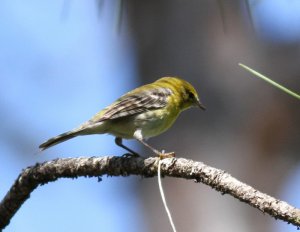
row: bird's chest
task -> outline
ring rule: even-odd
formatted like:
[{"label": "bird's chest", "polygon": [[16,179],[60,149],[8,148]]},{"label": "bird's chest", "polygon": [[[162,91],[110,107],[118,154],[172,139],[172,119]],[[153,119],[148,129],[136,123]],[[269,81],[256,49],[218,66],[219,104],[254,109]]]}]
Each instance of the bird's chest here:
[{"label": "bird's chest", "polygon": [[158,109],[160,110],[149,111],[142,114],[136,115],[134,122],[135,122],[135,126],[137,129],[141,129],[144,138],[147,138],[152,137],[158,135],[162,133],[166,130],[173,124],[176,119],[178,115],[178,112],[168,111],[167,111],[163,109]]}]

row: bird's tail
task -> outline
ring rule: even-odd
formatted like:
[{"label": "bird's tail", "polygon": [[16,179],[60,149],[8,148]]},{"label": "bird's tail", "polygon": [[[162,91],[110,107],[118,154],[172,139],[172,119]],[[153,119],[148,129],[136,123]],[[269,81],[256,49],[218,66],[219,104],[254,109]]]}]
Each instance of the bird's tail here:
[{"label": "bird's tail", "polygon": [[79,135],[80,133],[80,131],[78,130],[73,130],[61,134],[52,138],[51,138],[43,143],[39,146],[40,150],[41,151],[42,151],[49,148],[50,147],[65,141],[75,137]]},{"label": "bird's tail", "polygon": [[48,148],[80,135],[99,134],[101,134],[106,133],[107,129],[107,123],[100,122],[96,123],[95,123],[91,121],[87,121],[76,128],[70,131],[61,134],[46,141],[39,146],[41,152],[42,151],[48,149]]}]

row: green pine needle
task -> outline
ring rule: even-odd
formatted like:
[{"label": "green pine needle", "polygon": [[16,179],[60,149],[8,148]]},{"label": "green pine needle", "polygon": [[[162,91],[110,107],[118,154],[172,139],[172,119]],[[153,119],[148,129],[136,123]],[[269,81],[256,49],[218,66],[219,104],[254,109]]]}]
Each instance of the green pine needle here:
[{"label": "green pine needle", "polygon": [[300,100],[300,95],[288,89],[272,80],[261,74],[247,66],[243,64],[239,63],[239,66],[243,67],[243,68],[252,73],[256,76],[260,78],[269,83],[275,87],[279,89],[296,98]]}]

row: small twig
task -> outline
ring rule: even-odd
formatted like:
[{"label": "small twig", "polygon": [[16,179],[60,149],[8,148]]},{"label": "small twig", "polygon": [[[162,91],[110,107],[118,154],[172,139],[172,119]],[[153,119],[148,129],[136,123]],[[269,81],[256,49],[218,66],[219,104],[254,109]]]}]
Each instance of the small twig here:
[{"label": "small twig", "polygon": [[[27,168],[21,173],[0,204],[0,230],[6,227],[9,223],[11,219],[24,202],[28,199],[35,188],[46,183],[55,181],[60,178],[97,177],[104,175],[113,176],[120,176],[139,175],[145,177],[152,177],[157,175],[158,158],[149,158],[145,159],[140,157],[136,158],[116,157],[92,157],[86,158],[76,158],[58,159],[50,161]],[[286,203],[261,192],[248,185],[244,184],[227,173],[223,171],[206,165],[201,162],[180,158],[167,158],[162,160],[161,173],[165,176],[175,177],[195,180],[197,182],[201,182],[212,187],[223,194],[227,193],[236,198],[273,217],[287,222],[299,227],[300,225],[300,210]]]},{"label": "small twig", "polygon": [[220,15],[222,23],[223,33],[226,34],[227,32],[226,18],[225,15],[225,8],[223,2],[223,0],[217,0],[218,7],[220,12]]},{"label": "small twig", "polygon": [[124,4],[123,0],[117,0],[116,5],[117,3],[116,12],[116,18],[115,22],[116,26],[115,26],[118,33],[120,33],[121,29],[122,18],[124,9],[122,8],[124,8]]},{"label": "small twig", "polygon": [[172,217],[171,213],[167,205],[165,196],[164,191],[162,186],[161,175],[161,160],[159,160],[158,163],[158,181],[159,189],[163,203],[164,206],[170,222],[173,232],[176,232],[176,228],[174,223]]},{"label": "small twig", "polygon": [[258,72],[243,64],[239,63],[239,67],[240,66],[253,74],[258,77],[267,82],[275,87],[292,96],[300,100],[300,95],[296,93],[281,85],[267,77]]},{"label": "small twig", "polygon": [[255,31],[255,28],[253,19],[251,6],[249,0],[245,0],[246,10],[249,17],[249,19],[251,26],[252,30]]}]

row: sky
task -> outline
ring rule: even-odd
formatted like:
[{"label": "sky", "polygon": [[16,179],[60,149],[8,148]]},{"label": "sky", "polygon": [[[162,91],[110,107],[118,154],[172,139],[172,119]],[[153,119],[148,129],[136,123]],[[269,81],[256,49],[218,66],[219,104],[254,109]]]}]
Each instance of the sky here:
[{"label": "sky", "polygon": [[[0,75],[1,79],[0,92],[1,115],[0,132],[0,198],[4,196],[22,169],[35,163],[57,158],[74,157],[85,155],[120,155],[124,153],[121,149],[115,146],[113,137],[104,135],[82,137],[66,142],[37,155],[38,145],[48,138],[69,130],[87,120],[98,111],[132,88],[140,85],[137,75],[137,59],[133,40],[126,28],[126,18],[122,18],[122,26],[119,34],[117,30],[117,1],[104,1],[99,10],[97,1],[40,1],[36,0],[22,1],[1,0],[0,5]],[[63,179],[38,188],[15,215],[10,224],[4,231],[108,231],[145,231],[145,220],[143,216],[143,206],[135,192],[139,178],[104,178],[99,184],[96,178],[75,180]],[[300,4],[296,1],[265,0],[253,2],[257,5],[252,8],[255,27],[263,37],[278,42],[292,42],[300,39]],[[287,187],[281,198],[288,199],[291,203],[299,196],[293,194],[300,172],[291,173],[291,181],[287,181]],[[294,227],[280,224],[280,231],[295,231]],[[132,142],[128,142],[132,146],[136,145]]]},{"label": "sky", "polygon": [[[110,136],[91,136],[74,140],[57,146],[37,155],[38,145],[48,138],[71,129],[82,123],[121,95],[137,85],[134,48],[130,36],[125,33],[126,19],[122,23],[123,28],[119,34],[116,29],[116,1],[106,2],[99,11],[96,1],[7,1],[0,2],[0,29],[1,33],[0,54],[0,74],[1,78],[0,93],[1,111],[0,154],[0,194],[2,198],[22,169],[37,162],[58,158],[80,156],[84,154],[99,155],[120,155],[125,153],[114,145],[114,138]],[[38,188],[18,211],[5,231],[130,231],[139,231],[143,225],[142,210],[137,198],[134,193],[135,178],[104,178],[100,184],[96,178],[89,179],[81,178],[77,180],[62,179]]]}]

